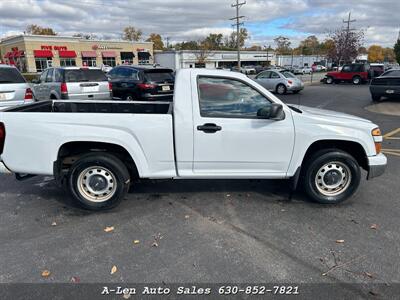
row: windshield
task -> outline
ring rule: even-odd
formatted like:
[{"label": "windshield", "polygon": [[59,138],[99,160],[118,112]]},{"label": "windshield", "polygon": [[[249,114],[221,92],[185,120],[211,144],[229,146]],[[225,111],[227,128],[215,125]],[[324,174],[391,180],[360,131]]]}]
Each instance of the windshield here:
[{"label": "windshield", "polygon": [[108,81],[107,77],[106,76],[101,70],[93,69],[74,69],[72,70],[65,70],[65,82],[91,82]]},{"label": "windshield", "polygon": [[25,79],[22,76],[18,71],[18,70],[14,68],[10,68],[6,67],[8,68],[0,68],[0,83],[13,83],[11,84],[20,83],[25,83]]},{"label": "windshield", "polygon": [[285,78],[296,78],[296,76],[292,73],[288,71],[284,71],[286,72],[281,72]]}]

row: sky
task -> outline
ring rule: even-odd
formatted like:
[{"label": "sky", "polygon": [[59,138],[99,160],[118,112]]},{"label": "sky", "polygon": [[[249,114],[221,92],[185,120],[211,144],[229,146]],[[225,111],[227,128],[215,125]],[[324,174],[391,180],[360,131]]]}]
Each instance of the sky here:
[{"label": "sky", "polygon": [[[92,33],[103,39],[121,39],[123,28],[130,25],[141,29],[144,33],[144,37],[153,32],[161,34],[164,39],[168,38],[173,42],[192,40],[198,40],[210,33],[230,34],[233,30],[229,19],[235,15],[235,10],[230,6],[236,0],[114,0],[0,0],[0,38],[23,33],[27,25],[32,24],[53,28],[60,35],[72,35],[76,33]],[[250,36],[247,45],[274,46],[273,39],[280,35],[289,37],[293,46],[297,46],[299,41],[310,35],[315,35],[322,40],[326,38],[329,31],[343,26],[343,19],[347,19],[349,11],[357,22],[352,23],[352,28],[365,30],[365,45],[377,44],[392,47],[396,41],[400,30],[400,0],[260,0],[247,0],[247,4],[242,7],[241,13],[244,17],[244,26],[249,30]]]}]

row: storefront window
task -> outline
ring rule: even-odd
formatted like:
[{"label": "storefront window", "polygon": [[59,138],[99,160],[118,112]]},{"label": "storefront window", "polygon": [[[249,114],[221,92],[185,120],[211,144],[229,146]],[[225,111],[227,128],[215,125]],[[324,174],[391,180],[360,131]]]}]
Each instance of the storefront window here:
[{"label": "storefront window", "polygon": [[50,67],[52,67],[52,58],[35,58],[36,71],[39,73],[44,71],[46,69]]},{"label": "storefront window", "polygon": [[60,66],[63,67],[67,67],[76,66],[76,60],[73,58],[60,58]]},{"label": "storefront window", "polygon": [[150,64],[150,57],[151,57],[150,53],[146,52],[138,52],[138,61],[139,65]]},{"label": "storefront window", "polygon": [[90,67],[95,67],[97,66],[96,59],[95,57],[84,57],[86,58],[82,58],[82,62],[83,66]]},{"label": "storefront window", "polygon": [[133,64],[133,60],[135,56],[133,53],[134,52],[122,52],[120,53],[121,57],[121,60],[122,64]]},{"label": "storefront window", "polygon": [[115,67],[116,65],[116,61],[115,57],[103,57],[103,64],[108,66]]}]

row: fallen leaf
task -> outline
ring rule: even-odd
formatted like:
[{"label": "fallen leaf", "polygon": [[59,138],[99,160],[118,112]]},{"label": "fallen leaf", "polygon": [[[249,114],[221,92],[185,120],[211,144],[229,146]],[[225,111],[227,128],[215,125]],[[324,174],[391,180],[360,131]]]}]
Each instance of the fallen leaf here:
[{"label": "fallen leaf", "polygon": [[134,240],[133,243],[135,244],[139,244],[141,242],[138,240]]},{"label": "fallen leaf", "polygon": [[80,281],[81,280],[77,277],[73,276],[73,278],[72,276],[70,281],[73,283],[79,283]]},{"label": "fallen leaf", "polygon": [[372,224],[370,227],[370,229],[376,230],[378,227],[378,225],[376,224]]},{"label": "fallen leaf", "polygon": [[342,244],[346,241],[344,240],[336,240],[336,243],[341,244]]},{"label": "fallen leaf", "polygon": [[46,278],[50,276],[51,272],[49,270],[46,270],[42,271],[42,272],[41,276]]},{"label": "fallen leaf", "polygon": [[371,273],[365,272],[364,273],[365,275],[370,278],[373,278],[373,275]]},{"label": "fallen leaf", "polygon": [[115,231],[113,230],[116,228],[112,227],[107,227],[103,230],[108,233],[109,232]]},{"label": "fallen leaf", "polygon": [[52,222],[51,226],[57,226],[57,223],[56,222]]},{"label": "fallen leaf", "polygon": [[111,274],[112,275],[117,272],[117,267],[114,265],[111,269],[110,275]]},{"label": "fallen leaf", "polygon": [[191,217],[189,215],[185,215],[185,219],[189,219]]}]

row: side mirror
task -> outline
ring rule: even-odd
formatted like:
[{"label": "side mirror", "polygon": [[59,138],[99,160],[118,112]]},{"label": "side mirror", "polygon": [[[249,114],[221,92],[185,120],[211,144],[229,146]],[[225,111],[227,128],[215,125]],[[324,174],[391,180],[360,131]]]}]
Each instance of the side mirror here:
[{"label": "side mirror", "polygon": [[281,104],[273,103],[269,106],[267,106],[258,110],[257,115],[258,118],[263,119],[281,120],[281,116],[283,115],[283,107]]}]

